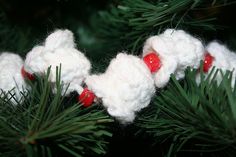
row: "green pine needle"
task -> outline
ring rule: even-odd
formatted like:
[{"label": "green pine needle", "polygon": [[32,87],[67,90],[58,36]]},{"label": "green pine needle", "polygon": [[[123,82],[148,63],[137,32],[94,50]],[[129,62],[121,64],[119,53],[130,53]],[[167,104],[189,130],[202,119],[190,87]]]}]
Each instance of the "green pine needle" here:
[{"label": "green pine needle", "polygon": [[222,8],[236,2],[233,0],[229,1],[221,0],[210,1],[198,0],[157,0],[153,1],[149,0],[123,0],[118,2],[118,4],[112,6],[109,11],[104,11],[100,12],[99,16],[91,20],[93,25],[95,26],[94,31],[98,39],[103,43],[100,44],[106,45],[102,50],[102,52],[116,53],[118,51],[128,50],[134,53],[138,53],[141,49],[145,40],[151,35],[155,35],[160,33],[167,28],[176,28],[183,29],[198,33],[202,32],[206,33],[210,31],[215,30],[220,27],[216,25],[216,15],[220,12]]},{"label": "green pine needle", "polygon": [[[225,152],[231,152],[228,156],[236,156],[236,119],[235,115],[236,101],[236,88],[231,88],[232,72],[227,72],[223,74],[221,70],[217,70],[213,69],[208,77],[204,77],[203,71],[200,72],[201,78],[201,82],[198,86],[195,79],[196,75],[200,71],[187,69],[185,79],[180,82],[176,80],[174,76],[171,76],[171,81],[166,89],[165,89],[159,93],[161,94],[156,96],[151,107],[145,111],[141,115],[136,121],[136,125],[143,131],[150,134],[155,137],[154,142],[162,142],[172,138],[172,144],[167,152],[167,156],[172,156],[181,151],[195,151],[203,153],[206,152],[213,154],[223,154],[226,156]],[[222,75],[222,82],[218,85],[216,81],[211,81],[217,75]]]},{"label": "green pine needle", "polygon": [[[9,101],[7,95],[3,93],[0,100],[0,154],[5,157],[16,156],[40,156],[38,157],[47,156],[61,156],[61,154],[59,153],[70,154],[74,156],[79,156],[100,154],[104,154],[107,143],[106,139],[112,135],[109,129],[109,125],[113,120],[109,118],[108,114],[103,110],[94,104],[92,107],[85,108],[77,103],[76,101],[64,96],[61,96],[61,92],[63,87],[60,83],[60,69],[57,69],[57,81],[55,85],[48,83],[49,69],[47,75],[43,78],[37,77],[36,81],[32,83],[29,82],[31,89],[29,92],[22,93],[24,100],[16,106]],[[52,86],[56,86],[57,90],[56,94],[52,94]]]}]

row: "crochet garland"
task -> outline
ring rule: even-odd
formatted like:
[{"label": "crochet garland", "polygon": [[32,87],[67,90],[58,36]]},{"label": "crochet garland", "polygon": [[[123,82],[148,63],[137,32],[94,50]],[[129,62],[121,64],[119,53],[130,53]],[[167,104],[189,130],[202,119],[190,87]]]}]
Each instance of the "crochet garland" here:
[{"label": "crochet garland", "polygon": [[[148,38],[144,45],[142,57],[131,55],[124,53],[119,53],[115,58],[111,60],[110,64],[104,73],[100,74],[90,74],[91,64],[83,53],[76,49],[72,32],[68,30],[57,30],[48,36],[43,45],[35,46],[27,55],[24,62],[18,55],[6,52],[0,55],[0,64],[1,68],[0,77],[0,89],[5,92],[16,92],[15,99],[19,101],[21,100],[20,92],[27,88],[29,88],[25,82],[25,79],[34,80],[34,74],[44,75],[50,65],[51,67],[49,81],[54,85],[56,81],[56,66],[62,65],[61,74],[61,80],[64,85],[70,85],[64,94],[68,95],[75,90],[78,94],[78,101],[85,106],[89,106],[98,99],[101,99],[103,105],[107,110],[110,115],[118,119],[122,123],[127,123],[132,122],[135,118],[135,113],[148,106],[155,92],[156,88],[164,88],[169,81],[171,73],[178,79],[184,78],[184,72],[187,67],[198,69],[202,60],[204,61],[203,70],[207,76],[209,70],[214,66],[220,69],[224,72],[227,70],[233,71],[236,66],[236,55],[224,46],[219,43],[214,41],[209,44],[205,48],[200,40],[188,34],[182,30],[168,29],[161,34]],[[232,86],[234,86],[235,72],[233,72]],[[216,78],[218,82],[222,79],[219,73]],[[85,88],[81,85],[84,83],[87,84]],[[200,81],[199,75],[195,81]],[[56,92],[56,86],[52,91]],[[14,103],[15,100],[11,99]]]}]

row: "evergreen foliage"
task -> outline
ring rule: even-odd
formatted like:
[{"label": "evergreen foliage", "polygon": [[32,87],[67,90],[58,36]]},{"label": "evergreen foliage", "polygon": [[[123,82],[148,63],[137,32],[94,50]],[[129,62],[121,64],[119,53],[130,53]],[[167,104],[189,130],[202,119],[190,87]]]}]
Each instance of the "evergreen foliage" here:
[{"label": "evergreen foliage", "polygon": [[144,41],[151,35],[155,35],[161,32],[167,28],[175,28],[182,29],[197,33],[197,35],[205,34],[209,34],[209,32],[221,28],[217,23],[216,17],[221,13],[225,11],[223,8],[231,4],[236,2],[234,1],[217,0],[213,1],[191,0],[182,0],[184,1],[176,0],[122,0],[117,4],[112,6],[110,10],[101,12],[97,19],[92,20],[95,26],[96,34],[98,38],[102,41],[102,45],[107,45],[102,50],[110,53],[114,53],[118,51],[127,50],[131,51],[133,53],[138,54],[143,45]]},{"label": "evergreen foliage", "polygon": [[61,96],[62,86],[60,83],[60,73],[57,74],[57,81],[56,85],[57,89],[57,93],[53,95],[51,85],[48,81],[49,71],[44,78],[37,77],[37,82],[31,83],[31,90],[28,92],[22,93],[23,97],[22,102],[18,102],[17,106],[13,104],[7,96],[9,93],[2,94],[0,101],[0,155],[5,157],[26,156],[43,156],[66,156],[71,155],[81,157],[79,156],[89,155],[104,154],[108,138],[112,135],[108,126],[112,122],[107,113],[94,104],[93,107],[85,108],[77,103],[74,99]]},{"label": "evergreen foliage", "polygon": [[[201,73],[201,83],[198,85],[195,80],[196,74],[200,72],[196,70],[193,71],[188,68],[185,79],[181,82],[177,81],[174,76],[171,77],[171,81],[167,88],[162,91],[156,96],[151,108],[143,113],[138,119],[135,124],[143,130],[144,132],[149,134],[154,137],[154,142],[162,142],[168,139],[172,141],[166,156],[175,156],[178,152],[182,151],[201,152],[202,154],[207,153],[213,156],[236,156],[236,141],[235,137],[236,129],[236,88],[231,89],[231,83],[232,73],[230,72],[223,74],[221,70],[212,70],[210,76],[205,77],[202,71]],[[216,81],[211,81],[210,77],[213,78],[218,74],[222,75],[223,79],[219,86]]]}]

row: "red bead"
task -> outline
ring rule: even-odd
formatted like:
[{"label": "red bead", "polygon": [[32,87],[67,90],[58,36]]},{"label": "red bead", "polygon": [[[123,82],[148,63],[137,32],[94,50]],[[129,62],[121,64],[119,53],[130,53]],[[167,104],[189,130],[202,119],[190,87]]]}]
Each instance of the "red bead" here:
[{"label": "red bead", "polygon": [[83,106],[87,107],[92,106],[90,105],[94,102],[95,96],[95,94],[87,88],[85,88],[81,94],[80,95],[79,97],[78,95],[78,100],[82,105],[83,103]]},{"label": "red bead", "polygon": [[28,79],[32,81],[35,79],[34,75],[29,73],[26,71],[25,71],[24,67],[22,67],[21,72],[22,76],[26,79]]},{"label": "red bead", "polygon": [[144,57],[143,59],[148,68],[150,69],[151,73],[153,73],[157,71],[161,68],[161,62],[159,56],[154,52],[152,52],[150,53],[145,56]]},{"label": "red bead", "polygon": [[208,72],[211,67],[214,60],[214,58],[215,57],[211,56],[207,51],[204,57],[203,71],[206,73]]}]

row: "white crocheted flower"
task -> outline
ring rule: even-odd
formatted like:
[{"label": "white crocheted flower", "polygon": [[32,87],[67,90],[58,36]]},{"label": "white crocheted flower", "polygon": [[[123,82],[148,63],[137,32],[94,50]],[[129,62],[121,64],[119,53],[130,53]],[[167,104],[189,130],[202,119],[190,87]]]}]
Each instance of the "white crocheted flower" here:
[{"label": "white crocheted flower", "polygon": [[[20,92],[23,92],[26,87],[26,85],[24,79],[21,74],[21,68],[23,64],[23,62],[22,58],[18,55],[6,52],[1,54],[0,55],[0,68],[1,66],[0,75],[0,90],[1,90],[6,93],[7,93],[10,91],[11,94],[15,94],[14,98],[18,101],[22,100],[21,99],[21,95]],[[14,103],[16,103],[14,99],[12,97],[11,101]],[[12,95],[8,95],[9,99],[11,96]]]},{"label": "white crocheted flower", "polygon": [[135,112],[139,111],[150,103],[151,98],[155,92],[154,81],[151,74],[149,70],[142,60],[135,56],[129,55],[123,53],[119,53],[111,62],[105,73],[97,75],[88,76],[85,81],[89,89],[93,91],[97,97],[102,99],[103,104],[107,109],[109,114],[115,117],[124,123],[133,121],[135,117]]},{"label": "white crocheted flower", "polygon": [[[221,44],[216,41],[213,41],[208,44],[206,48],[206,52],[207,52],[214,58],[212,64],[213,65],[209,68],[208,73],[205,74],[208,75],[208,74],[212,69],[214,66],[216,69],[220,69],[224,73],[228,70],[233,72],[231,85],[234,87],[236,74],[235,69],[236,71],[236,56],[235,52],[229,50],[226,46]],[[217,82],[220,83],[222,80],[222,74],[219,72],[216,77]],[[197,79],[198,84],[200,81],[200,77],[198,74]]]},{"label": "white crocheted flower", "polygon": [[160,88],[164,87],[169,81],[171,73],[172,74],[174,74],[177,79],[181,79],[185,76],[184,72],[187,67],[198,68],[200,64],[200,62],[203,58],[204,52],[204,48],[200,40],[199,40],[188,34],[182,30],[167,29],[165,32],[159,35],[153,36],[147,39],[144,46],[143,51],[143,56],[144,56],[152,52],[156,52],[160,58],[161,62],[161,67],[154,75],[156,87]]},{"label": "white crocheted flower", "polygon": [[83,89],[81,85],[87,75],[89,74],[91,65],[89,61],[84,54],[79,51],[75,48],[74,38],[72,32],[68,30],[58,30],[48,36],[46,40],[44,45],[34,47],[27,55],[25,61],[24,67],[27,72],[31,73],[44,74],[51,65],[51,70],[49,80],[50,82],[55,83],[56,81],[56,66],[62,66],[61,73],[61,81],[64,83],[65,87],[71,84],[67,90],[66,95],[73,91],[78,91],[76,92],[81,93]]}]

